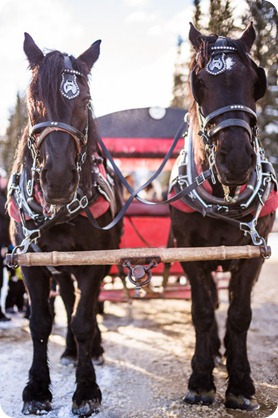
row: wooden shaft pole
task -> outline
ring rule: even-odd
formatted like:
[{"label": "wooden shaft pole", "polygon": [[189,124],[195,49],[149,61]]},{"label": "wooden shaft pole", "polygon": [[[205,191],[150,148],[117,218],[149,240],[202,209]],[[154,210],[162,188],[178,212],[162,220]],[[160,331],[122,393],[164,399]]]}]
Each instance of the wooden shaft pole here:
[{"label": "wooden shaft pole", "polygon": [[[217,260],[251,258],[261,257],[261,247],[248,245],[246,246],[231,246],[184,248],[140,248],[92,251],[70,252],[63,252],[33,253],[17,254],[15,260],[18,265],[31,266],[55,266],[78,265],[108,265],[121,264],[126,259],[134,259],[137,264],[144,264],[144,259],[150,259],[153,257],[160,257],[160,261],[166,263],[180,261]],[[9,263],[9,254],[6,259]]]}]

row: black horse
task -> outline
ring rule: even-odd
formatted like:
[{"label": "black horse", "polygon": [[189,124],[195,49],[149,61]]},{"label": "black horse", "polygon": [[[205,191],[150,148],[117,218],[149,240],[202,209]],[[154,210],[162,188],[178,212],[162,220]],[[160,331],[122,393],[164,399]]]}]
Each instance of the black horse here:
[{"label": "black horse", "polygon": [[[266,249],[266,240],[273,224],[277,202],[277,185],[272,166],[267,160],[257,138],[255,103],[264,95],[266,88],[266,79],[264,70],[256,65],[249,54],[256,36],[251,23],[239,39],[235,40],[214,35],[205,37],[191,24],[189,38],[197,54],[191,65],[190,90],[191,103],[189,117],[188,149],[182,151],[173,174],[173,191],[178,192],[194,182],[197,187],[187,196],[177,203],[172,204],[171,213],[173,233],[178,247],[203,247],[224,245],[233,246],[250,244],[261,245],[263,253]],[[224,342],[228,379],[225,407],[252,410],[258,408],[247,354],[246,339],[252,315],[250,303],[252,288],[258,277],[263,262],[262,258],[228,261],[201,261],[181,263],[191,285],[192,295],[192,318],[196,334],[195,351],[192,360],[192,371],[184,401],[191,404],[210,404],[214,401],[216,389],[213,378],[214,360],[219,356],[220,342],[214,311],[217,305],[217,292],[212,273],[218,266],[222,266],[223,270],[232,272],[229,287],[229,305]]]},{"label": "black horse", "polygon": [[[29,122],[19,144],[10,184],[9,211],[13,218],[11,232],[16,251],[48,251],[105,250],[118,248],[122,229],[122,223],[112,224],[122,205],[121,188],[108,167],[98,147],[98,136],[90,103],[91,99],[88,78],[91,68],[99,57],[100,41],[93,43],[90,48],[77,58],[57,51],[50,51],[45,56],[29,35],[25,34],[24,49],[32,71],[32,76],[27,99]],[[31,302],[30,328],[33,342],[33,362],[29,372],[29,380],[23,392],[23,414],[40,414],[51,409],[50,377],[47,356],[47,344],[52,325],[52,318],[49,307],[50,278],[54,275],[60,286],[60,292],[66,307],[69,324],[66,350],[63,355],[63,360],[73,360],[77,357],[76,381],[77,385],[73,398],[72,412],[77,415],[88,416],[97,411],[101,401],[101,392],[96,382],[96,377],[92,361],[92,352],[96,357],[102,354],[99,331],[96,323],[97,301],[101,281],[108,271],[108,266],[80,266],[68,268],[21,267]],[[77,280],[77,298],[73,293],[72,276]]]}]

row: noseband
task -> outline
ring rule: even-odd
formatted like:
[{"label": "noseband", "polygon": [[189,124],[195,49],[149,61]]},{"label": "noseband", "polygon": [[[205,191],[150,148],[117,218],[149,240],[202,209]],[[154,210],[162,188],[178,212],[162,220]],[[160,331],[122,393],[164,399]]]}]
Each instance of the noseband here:
[{"label": "noseband", "polygon": [[33,126],[30,133],[30,139],[36,151],[39,150],[44,140],[47,136],[53,132],[64,132],[70,135],[74,140],[77,148],[78,154],[81,154],[87,144],[87,132],[84,134],[72,126],[62,122],[56,122],[46,121]]},{"label": "noseband", "polygon": [[213,128],[209,129],[209,126],[212,120],[216,117],[232,111],[237,111],[244,112],[252,116],[253,120],[257,123],[257,116],[255,112],[250,108],[244,105],[235,104],[231,105],[225,106],[214,111],[205,117],[203,115],[200,107],[198,104],[198,115],[201,129],[199,134],[203,139],[205,145],[211,145],[213,136],[214,136],[221,130],[226,128],[235,126],[244,128],[248,132],[250,139],[252,139],[257,129],[255,125],[252,128],[244,119],[238,118],[233,118],[225,119],[217,124]]}]

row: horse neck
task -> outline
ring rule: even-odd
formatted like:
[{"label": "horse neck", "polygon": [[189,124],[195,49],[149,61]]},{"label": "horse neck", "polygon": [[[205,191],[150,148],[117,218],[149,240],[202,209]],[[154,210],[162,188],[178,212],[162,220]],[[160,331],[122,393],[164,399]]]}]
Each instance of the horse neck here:
[{"label": "horse neck", "polygon": [[83,191],[89,198],[91,197],[93,192],[92,175],[93,168],[92,159],[93,154],[97,152],[98,148],[98,135],[95,123],[92,115],[90,114],[88,122],[88,137],[87,148],[86,152],[87,156],[85,161],[82,167],[80,175],[80,184]]},{"label": "horse neck", "polygon": [[[203,141],[199,134],[200,130],[200,126],[196,109],[196,107],[194,104],[194,111],[190,112],[191,116],[192,130],[192,145],[194,153],[194,160],[196,168],[197,173],[207,170],[209,167],[209,163],[208,158]],[[213,196],[222,197],[224,196],[222,187],[216,176],[216,183],[213,183],[209,180],[208,180],[210,184]]]},{"label": "horse neck", "polygon": [[205,146],[203,142],[203,141],[199,135],[200,130],[200,126],[197,114],[196,106],[195,103],[194,104],[191,108],[190,114],[191,114],[192,132],[192,146],[193,146],[195,162],[196,166],[202,168],[202,170],[204,170],[208,168],[208,161],[207,156],[205,150]]},{"label": "horse neck", "polygon": [[27,167],[28,168],[32,166],[32,157],[29,149],[27,145],[29,136],[29,125],[27,124],[24,129],[22,136],[19,141],[18,146],[16,152],[16,156],[13,163],[12,169],[12,173],[21,172],[22,168],[23,165]]}]

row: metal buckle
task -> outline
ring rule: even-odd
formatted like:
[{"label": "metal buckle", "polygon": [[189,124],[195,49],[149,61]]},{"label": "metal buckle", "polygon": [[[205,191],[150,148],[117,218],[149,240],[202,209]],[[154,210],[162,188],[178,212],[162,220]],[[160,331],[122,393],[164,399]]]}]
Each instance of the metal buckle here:
[{"label": "metal buckle", "polygon": [[[76,198],[73,199],[66,207],[69,213],[69,214],[73,214],[80,210],[80,209],[84,209],[88,204],[88,198],[85,196],[83,196],[80,200]],[[76,204],[77,204],[76,207],[72,207]]]},{"label": "metal buckle", "polygon": [[201,174],[198,176],[197,176],[195,180],[196,180],[197,185],[200,186],[205,180],[204,174],[202,171]]},{"label": "metal buckle", "polygon": [[221,214],[226,213],[226,215],[229,211],[229,207],[227,206],[221,205],[217,205],[217,212]]},{"label": "metal buckle", "polygon": [[36,242],[39,237],[40,239],[41,233],[39,229],[33,230],[29,230],[25,227],[22,228],[22,229],[25,236],[20,245],[16,246],[13,251],[13,254],[22,254],[27,252],[29,247],[32,242]]},{"label": "metal buckle", "polygon": [[256,225],[256,220],[252,220],[251,222],[247,223],[240,223],[240,230],[243,231],[245,236],[248,234],[250,235],[252,240],[253,244],[257,246],[261,245],[265,245],[265,240],[260,236],[255,227]]}]

